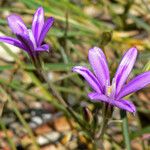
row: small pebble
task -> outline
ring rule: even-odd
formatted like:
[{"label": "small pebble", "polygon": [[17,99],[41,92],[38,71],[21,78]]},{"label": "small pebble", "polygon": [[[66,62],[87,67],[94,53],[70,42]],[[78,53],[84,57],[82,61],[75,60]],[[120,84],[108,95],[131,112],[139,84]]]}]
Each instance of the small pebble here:
[{"label": "small pebble", "polygon": [[37,138],[37,142],[41,145],[43,145],[47,144],[51,142],[56,142],[60,137],[60,133],[53,131],[51,132],[50,132],[46,134],[42,135]]}]

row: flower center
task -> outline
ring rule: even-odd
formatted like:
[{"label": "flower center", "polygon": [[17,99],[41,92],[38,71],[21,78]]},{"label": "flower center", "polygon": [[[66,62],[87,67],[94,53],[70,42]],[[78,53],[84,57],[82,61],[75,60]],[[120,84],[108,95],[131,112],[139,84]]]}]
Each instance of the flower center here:
[{"label": "flower center", "polygon": [[112,86],[107,86],[107,93],[106,91],[108,97],[109,96],[110,96],[112,92]]},{"label": "flower center", "polygon": [[113,100],[115,98],[116,86],[116,81],[113,77],[112,84],[113,85],[108,85],[107,83],[106,90],[106,94],[107,96],[112,98]]}]

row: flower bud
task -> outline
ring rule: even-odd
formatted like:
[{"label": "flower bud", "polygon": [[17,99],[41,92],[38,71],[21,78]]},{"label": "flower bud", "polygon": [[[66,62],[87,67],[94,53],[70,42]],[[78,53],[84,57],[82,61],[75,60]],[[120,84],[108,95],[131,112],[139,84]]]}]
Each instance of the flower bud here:
[{"label": "flower bud", "polygon": [[83,106],[83,117],[88,123],[92,123],[93,118],[92,113],[89,109],[89,108],[85,106],[84,108]]}]

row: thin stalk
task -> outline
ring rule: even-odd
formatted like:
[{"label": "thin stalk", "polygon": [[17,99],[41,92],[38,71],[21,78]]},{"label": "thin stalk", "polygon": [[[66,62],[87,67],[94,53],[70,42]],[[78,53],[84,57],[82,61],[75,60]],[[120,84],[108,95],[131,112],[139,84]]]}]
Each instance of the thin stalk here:
[{"label": "thin stalk", "polygon": [[77,117],[77,115],[73,110],[66,102],[57,91],[53,85],[52,82],[50,82],[47,78],[47,77],[44,72],[43,69],[42,70],[38,71],[40,70],[37,70],[38,72],[44,79],[47,83],[49,88],[52,92],[53,94],[59,101],[66,109],[74,119],[80,126],[85,128],[85,124],[84,126],[82,119],[81,121],[81,117],[80,119],[78,115]]},{"label": "thin stalk", "polygon": [[97,148],[97,144],[95,140],[92,141],[93,146],[93,150],[97,150],[98,146]]},{"label": "thin stalk", "polygon": [[[0,120],[0,126],[1,128],[4,132],[10,147],[12,150],[16,150],[16,147],[13,141],[12,139],[11,141],[11,139],[7,133],[7,130],[5,125],[2,121],[2,119],[1,119]],[[2,104],[0,114],[0,118],[2,117],[3,110],[4,108],[5,102],[6,101],[2,100],[2,102],[1,106]],[[2,92],[2,91],[1,90],[1,92]]]},{"label": "thin stalk", "polygon": [[[141,122],[138,111],[137,112],[137,120],[140,130],[142,129],[142,125]],[[143,140],[141,140],[141,143],[143,150],[146,150],[146,148],[145,144]]]},{"label": "thin stalk", "polygon": [[69,20],[68,15],[68,10],[66,8],[66,15],[65,13],[66,20],[66,24],[65,22],[66,26],[65,29],[64,38],[65,42],[64,40],[65,44],[64,42],[64,48],[66,51],[68,58],[70,54],[70,52],[68,48],[67,38],[68,34],[67,36],[69,25],[68,18]]},{"label": "thin stalk", "polygon": [[0,113],[0,119],[2,116],[3,111],[5,103],[6,102],[2,102],[1,106],[0,107],[1,107],[0,110],[1,108]]},{"label": "thin stalk", "polygon": [[127,22],[126,21],[128,16],[129,10],[130,10],[132,5],[133,5],[134,1],[132,0],[127,0],[127,2],[124,8],[124,10],[123,14],[121,18],[122,20],[124,30],[125,29],[127,25]]},{"label": "thin stalk", "polygon": [[123,121],[122,124],[123,135],[125,143],[126,148],[127,150],[131,150],[130,139],[129,133],[128,122],[126,111],[122,110],[121,111],[121,117]]},{"label": "thin stalk", "polygon": [[103,106],[102,115],[103,119],[100,129],[97,134],[96,134],[94,139],[95,143],[94,147],[95,145],[95,150],[97,150],[97,148],[99,148],[103,150],[104,149],[103,140],[103,136],[107,128],[107,126],[108,122],[112,115],[113,108],[108,104],[104,104]]},{"label": "thin stalk", "polygon": [[[45,81],[48,85],[49,89],[51,90],[55,98],[56,97],[60,103],[64,106],[69,113],[80,126],[85,129],[86,128],[85,124],[79,115],[76,115],[78,114],[74,112],[74,111],[67,103],[57,91],[54,86],[53,83],[48,80],[46,73],[45,74],[43,67],[44,69],[44,65],[39,55],[36,57],[36,62],[38,62],[38,64],[36,63],[34,63],[36,69],[40,76],[41,75]],[[87,129],[86,130],[87,132]]]},{"label": "thin stalk", "polygon": [[110,118],[112,114],[112,107],[109,105],[104,104],[103,106],[103,110],[102,114],[103,120],[99,131],[96,135],[96,139],[100,139],[104,137],[103,136],[107,128],[107,125]]},{"label": "thin stalk", "polygon": [[7,132],[6,126],[5,125],[0,118],[0,126],[1,128],[4,132],[9,145],[12,150],[17,150],[15,144],[12,139],[11,136],[10,138]]},{"label": "thin stalk", "polygon": [[[94,129],[93,129],[94,130],[94,134],[96,134],[96,137],[98,137],[98,135],[100,135],[100,129],[102,125],[101,122],[100,123],[97,123],[98,121],[95,120],[95,126],[93,126]],[[102,119],[104,119],[106,113],[106,104],[104,102],[102,107]],[[97,119],[96,117],[99,116],[97,114],[94,114],[94,118]],[[99,108],[97,108],[97,113],[98,113],[99,110]],[[99,130],[97,134],[97,129]],[[103,120],[102,120],[103,121]]]},{"label": "thin stalk", "polygon": [[35,136],[34,136],[32,131],[25,120],[24,119],[22,115],[18,109],[15,103],[14,101],[13,103],[11,96],[7,94],[7,92],[1,88],[1,89],[7,96],[9,104],[10,102],[11,104],[13,109],[16,115],[20,121],[26,129],[33,142],[33,143],[35,146],[37,150],[40,150],[35,138]]},{"label": "thin stalk", "polygon": [[104,137],[103,136],[107,128],[107,123],[108,125],[109,118],[107,118],[105,117],[102,123],[102,125],[99,132],[97,136],[99,140],[100,139]]}]

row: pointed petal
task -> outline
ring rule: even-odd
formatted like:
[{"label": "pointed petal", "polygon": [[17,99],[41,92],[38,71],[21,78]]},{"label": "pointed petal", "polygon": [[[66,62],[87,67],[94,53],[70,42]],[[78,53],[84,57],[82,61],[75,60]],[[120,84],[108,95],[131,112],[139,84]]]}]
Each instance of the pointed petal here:
[{"label": "pointed petal", "polygon": [[[136,107],[135,106],[131,101],[127,100],[120,99],[119,101],[123,104],[122,106],[125,107],[124,109],[130,112],[135,113],[136,111]],[[121,105],[120,107],[121,109]],[[116,99],[116,101],[117,101],[117,100]],[[122,109],[123,109],[123,108],[122,107]]]},{"label": "pointed petal", "polygon": [[28,29],[28,32],[29,38],[32,43],[34,49],[38,48],[37,47],[36,40],[31,29]]},{"label": "pointed petal", "polygon": [[44,25],[44,11],[42,7],[39,7],[35,13],[33,18],[32,25],[32,31],[36,40],[36,42],[38,42],[40,35]]},{"label": "pointed petal", "polygon": [[116,94],[118,94],[122,87],[125,83],[133,67],[136,60],[137,54],[137,49],[133,47],[134,48],[130,48],[124,55],[121,61],[117,70],[114,78],[116,79]]},{"label": "pointed petal", "polygon": [[29,35],[16,35],[19,41],[21,41],[22,44],[25,48],[26,46],[27,51],[31,53],[31,51],[34,51],[34,46],[31,40],[30,39]]},{"label": "pointed petal", "polygon": [[49,46],[48,44],[43,44],[43,45],[35,49],[35,51],[40,51],[38,52],[42,51],[46,51],[49,52],[50,47]]},{"label": "pointed petal", "polygon": [[47,33],[52,26],[54,21],[54,19],[55,18],[52,17],[48,18],[44,24],[40,37],[39,36],[38,46],[41,45]]},{"label": "pointed petal", "polygon": [[126,100],[113,100],[106,96],[95,92],[91,93],[89,93],[88,96],[92,101],[99,102],[104,102],[109,104],[113,106],[115,106],[119,108],[130,112],[135,113],[136,109],[133,103]]},{"label": "pointed petal", "polygon": [[7,17],[7,19],[9,26],[14,34],[20,34],[18,35],[27,34],[27,28],[24,23],[22,19],[21,20],[20,16],[15,15],[11,15]]},{"label": "pointed petal", "polygon": [[9,37],[0,37],[0,42],[4,42],[15,46],[20,48],[26,50],[26,49],[19,40]]},{"label": "pointed petal", "polygon": [[124,86],[117,97],[117,99],[119,99],[130,94],[139,90],[143,88],[149,84],[150,84],[150,71],[143,73],[139,75],[133,79],[127,84]]},{"label": "pointed petal", "polygon": [[106,95],[97,93],[98,92],[92,92],[88,94],[88,97],[93,101],[98,102],[102,101],[103,102],[109,103],[109,99]]},{"label": "pointed petal", "polygon": [[89,56],[88,54],[89,60],[89,61],[92,67],[94,72],[100,83],[103,89],[103,93],[105,88],[106,83],[107,81],[109,86],[110,84],[110,79],[108,66],[106,58],[103,52],[100,48],[96,47],[93,48],[89,50]]},{"label": "pointed petal", "polygon": [[93,89],[94,90],[99,93],[101,93],[101,88],[97,79],[90,70],[85,67],[79,66],[77,66],[72,69],[73,71],[78,73],[84,77],[85,79]]}]

